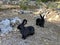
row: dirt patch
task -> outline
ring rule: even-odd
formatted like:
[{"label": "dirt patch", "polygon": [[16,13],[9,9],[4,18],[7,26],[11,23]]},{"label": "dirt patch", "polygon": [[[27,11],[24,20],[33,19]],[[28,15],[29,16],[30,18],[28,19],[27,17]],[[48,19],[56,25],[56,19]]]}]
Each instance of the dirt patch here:
[{"label": "dirt patch", "polygon": [[60,38],[58,37],[60,37],[58,33],[60,29],[60,27],[56,25],[49,22],[45,22],[45,27],[43,28],[39,27],[35,25],[35,21],[36,19],[31,15],[33,14],[25,14],[21,15],[15,12],[10,11],[6,11],[6,13],[4,10],[0,16],[0,19],[7,18],[9,18],[16,17],[16,16],[23,19],[27,19],[28,20],[28,24],[25,26],[30,26],[30,25],[34,26],[35,30],[35,34],[34,35],[29,37],[25,40],[21,39],[21,35],[18,29],[13,29],[18,31],[13,31],[6,35],[2,37],[0,37],[0,44],[3,45],[60,45]]}]

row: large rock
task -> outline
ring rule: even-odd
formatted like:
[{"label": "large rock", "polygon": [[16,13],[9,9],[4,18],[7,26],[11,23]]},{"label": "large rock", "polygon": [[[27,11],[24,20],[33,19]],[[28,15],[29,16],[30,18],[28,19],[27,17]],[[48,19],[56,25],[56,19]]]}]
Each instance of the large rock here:
[{"label": "large rock", "polygon": [[50,11],[49,14],[46,15],[46,17],[47,21],[51,22],[60,21],[60,15],[57,15],[59,14],[55,12],[57,11]]},{"label": "large rock", "polygon": [[4,21],[3,19],[0,23],[0,24],[1,36],[3,36],[3,34],[8,34],[11,30],[12,32],[12,27],[10,25],[10,20],[6,19]]},{"label": "large rock", "polygon": [[12,18],[11,21],[11,25],[14,26],[23,22],[22,21],[20,18],[16,17],[14,18]]},{"label": "large rock", "polygon": [[[16,25],[22,23],[22,20],[17,17],[10,19],[5,19],[0,22],[0,28],[1,36],[4,36],[2,35],[7,34],[13,30],[13,27],[12,26],[16,26]],[[15,25],[13,24],[17,24]],[[12,24],[13,25],[11,25],[11,24]]]}]

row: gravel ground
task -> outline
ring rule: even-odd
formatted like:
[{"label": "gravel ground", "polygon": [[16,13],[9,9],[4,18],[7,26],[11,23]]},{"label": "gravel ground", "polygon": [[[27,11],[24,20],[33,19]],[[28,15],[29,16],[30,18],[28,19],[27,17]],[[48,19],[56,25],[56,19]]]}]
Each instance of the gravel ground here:
[{"label": "gravel ground", "polygon": [[[30,26],[30,25],[34,26],[35,30],[35,34],[34,35],[29,37],[25,40],[21,39],[21,35],[19,31],[17,30],[19,29],[14,28],[16,29],[13,29],[18,31],[13,31],[8,34],[4,36],[0,36],[0,45],[60,45],[60,27],[58,26],[57,25],[57,24],[47,22],[46,20],[45,25],[45,27],[43,28],[36,26],[35,23],[36,18],[33,17],[32,14],[28,14],[27,16],[27,14],[21,15],[20,14],[7,10],[9,11],[4,11],[2,12],[1,10],[0,15],[0,19],[10,18],[18,16],[20,18],[24,19],[24,18],[28,20],[28,24],[25,26]],[[60,25],[60,24],[59,23],[59,25]]]}]

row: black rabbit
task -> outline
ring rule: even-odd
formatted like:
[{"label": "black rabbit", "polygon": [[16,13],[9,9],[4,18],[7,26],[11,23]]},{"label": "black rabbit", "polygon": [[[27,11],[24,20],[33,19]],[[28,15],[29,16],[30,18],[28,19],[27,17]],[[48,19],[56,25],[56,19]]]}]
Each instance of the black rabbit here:
[{"label": "black rabbit", "polygon": [[42,18],[37,18],[36,21],[36,25],[42,27],[44,27],[45,20],[44,19],[44,15],[43,17],[40,13],[40,17]]},{"label": "black rabbit", "polygon": [[27,24],[27,20],[25,18],[22,23],[23,24],[18,25],[18,27],[17,27],[22,35],[22,39],[25,39],[29,36],[34,34],[35,32],[35,30],[33,26],[28,26],[26,27],[23,25]]}]

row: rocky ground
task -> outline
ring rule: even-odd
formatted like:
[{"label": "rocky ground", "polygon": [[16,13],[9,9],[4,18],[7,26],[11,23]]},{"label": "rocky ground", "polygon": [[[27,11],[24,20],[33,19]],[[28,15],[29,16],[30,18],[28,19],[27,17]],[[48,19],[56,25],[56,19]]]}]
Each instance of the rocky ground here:
[{"label": "rocky ground", "polygon": [[21,35],[19,31],[17,30],[19,29],[14,28],[16,29],[13,29],[17,31],[13,31],[8,34],[4,36],[0,36],[0,45],[60,45],[60,26],[57,25],[60,25],[60,22],[59,24],[55,23],[57,24],[49,22],[46,21],[45,23],[45,27],[43,28],[36,26],[35,23],[36,18],[33,16],[32,15],[34,14],[24,14],[22,15],[17,13],[10,10],[4,10],[6,11],[1,11],[0,14],[0,19],[10,18],[18,16],[16,17],[18,17],[22,19],[24,19],[24,18],[28,20],[28,24],[25,26],[30,26],[30,25],[34,26],[35,30],[35,34],[34,35],[29,37],[25,40],[21,39]]}]

